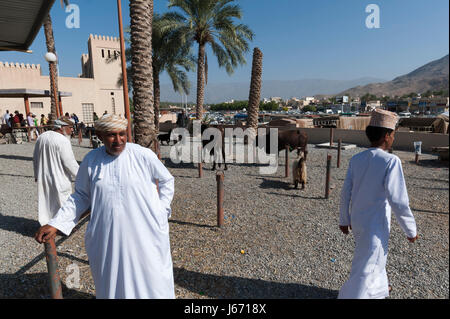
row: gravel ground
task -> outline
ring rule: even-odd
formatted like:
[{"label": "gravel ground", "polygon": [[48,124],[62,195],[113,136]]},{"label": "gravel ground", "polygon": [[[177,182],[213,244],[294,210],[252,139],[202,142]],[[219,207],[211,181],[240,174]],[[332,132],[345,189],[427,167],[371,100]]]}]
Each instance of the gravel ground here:
[{"label": "gravel ground", "polygon": [[[339,197],[349,158],[364,149],[358,148],[343,151],[341,167],[336,169],[336,150],[319,149],[310,144],[308,158],[308,183],[305,190],[294,189],[290,178],[284,178],[284,165],[280,164],[275,175],[260,175],[258,165],[232,164],[225,173],[224,188],[225,226],[216,228],[216,177],[209,164],[205,165],[202,179],[198,179],[198,171],[193,164],[173,164],[168,157],[170,147],[162,146],[162,159],[175,178],[175,195],[172,205],[173,212],[170,222],[170,233],[177,298],[336,298],[339,290],[349,274],[354,246],[352,235],[344,236],[338,229]],[[420,298],[449,298],[449,179],[448,164],[439,163],[435,155],[423,154],[419,165],[414,164],[414,153],[395,151],[402,161],[412,209],[417,222],[420,239],[413,244],[409,243],[393,217],[387,271],[393,289],[390,299]],[[43,248],[31,238],[39,226],[37,219],[37,191],[33,176],[32,160],[33,142],[20,145],[0,145],[0,298],[49,298],[47,270]],[[84,233],[87,223],[84,219],[70,237],[57,237],[59,264],[65,298],[94,298],[95,291],[84,246]],[[332,189],[329,200],[324,198],[326,157],[327,153],[333,154],[332,175]],[[73,139],[73,149],[78,162],[90,151],[85,140],[81,146]],[[73,287],[77,273],[71,268],[74,263],[79,269],[79,284]]]}]

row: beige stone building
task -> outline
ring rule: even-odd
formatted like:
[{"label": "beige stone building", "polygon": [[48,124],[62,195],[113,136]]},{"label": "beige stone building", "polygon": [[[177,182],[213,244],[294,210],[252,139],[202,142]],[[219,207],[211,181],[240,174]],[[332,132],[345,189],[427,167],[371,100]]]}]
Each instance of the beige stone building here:
[{"label": "beige stone building", "polygon": [[[71,96],[61,97],[63,113],[75,113],[81,121],[88,123],[93,121],[93,111],[100,117],[105,111],[109,113],[125,115],[122,85],[118,85],[118,80],[121,75],[120,50],[119,38],[94,35],[90,35],[88,42],[88,53],[81,56],[81,67],[82,73],[77,77],[58,77],[58,86],[59,92],[69,92]],[[35,65],[0,62],[0,90],[15,89],[40,90],[49,90],[50,84],[49,76],[42,76],[41,65]],[[50,112],[50,97],[38,98],[29,97],[30,111],[39,118],[44,113],[47,117]],[[13,114],[16,109],[21,113],[25,114],[24,98],[0,98],[0,114],[3,115],[7,109]]]}]

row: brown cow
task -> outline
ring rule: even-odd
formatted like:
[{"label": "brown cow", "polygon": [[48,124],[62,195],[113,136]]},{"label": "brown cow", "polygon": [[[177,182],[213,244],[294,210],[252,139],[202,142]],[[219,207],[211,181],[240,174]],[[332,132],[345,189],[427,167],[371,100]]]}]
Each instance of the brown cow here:
[{"label": "brown cow", "polygon": [[[306,161],[308,150],[307,151],[308,138],[307,133],[296,130],[284,130],[282,131],[278,130],[278,153],[286,148],[286,146],[289,146],[289,150],[291,151],[295,149],[297,150],[297,155],[300,155],[301,150],[303,152],[305,161]],[[265,150],[268,155],[270,152],[270,135],[269,132],[266,136],[266,143]],[[255,144],[258,146],[258,137]]]}]

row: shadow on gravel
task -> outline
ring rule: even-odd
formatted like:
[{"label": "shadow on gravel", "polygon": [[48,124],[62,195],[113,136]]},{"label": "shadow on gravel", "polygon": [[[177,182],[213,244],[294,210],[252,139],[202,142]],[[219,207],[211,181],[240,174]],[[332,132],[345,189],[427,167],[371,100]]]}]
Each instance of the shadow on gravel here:
[{"label": "shadow on gravel", "polygon": [[446,212],[433,211],[431,210],[420,209],[412,207],[411,206],[411,210],[417,213],[423,213],[432,214],[436,214],[449,215],[449,212],[448,211]]},{"label": "shadow on gravel", "polygon": [[[0,287],[0,299],[50,299],[51,297],[48,285],[49,285],[49,280],[48,273],[36,273],[34,274],[23,274],[19,275],[13,274],[0,274],[0,282],[2,283]],[[62,290],[63,298],[68,299],[93,299],[95,296],[72,289],[67,288],[63,282],[62,285]]]},{"label": "shadow on gravel", "polygon": [[170,219],[169,222],[172,223],[180,225],[185,225],[198,227],[205,228],[214,229],[215,231],[216,227],[214,226],[206,225],[202,224],[198,224],[189,222],[179,221]]},{"label": "shadow on gravel", "polygon": [[166,159],[162,158],[164,161],[165,159],[164,164],[167,168],[171,168],[182,169],[182,168],[189,169],[197,169],[197,166],[192,163],[187,163],[181,162],[177,164],[172,162],[169,157]]},{"label": "shadow on gravel", "polygon": [[32,178],[34,179],[34,176],[25,175],[9,174],[0,174],[0,176],[4,176],[17,177]]},{"label": "shadow on gravel", "polygon": [[[434,168],[449,168],[449,162],[442,161],[435,159],[422,159],[424,160],[419,160],[419,162],[418,166]],[[413,165],[417,165],[415,163],[415,161],[409,161],[409,164]]]},{"label": "shadow on gravel", "polygon": [[[306,199],[323,200],[325,199],[325,197],[315,196],[303,196],[296,194],[282,194],[273,192],[269,192],[266,194],[277,195],[291,197],[296,197]],[[295,191],[302,192],[303,192],[302,190],[298,189]],[[292,187],[291,189],[294,190],[296,189]]]},{"label": "shadow on gravel", "polygon": [[4,159],[17,160],[29,161],[33,161],[33,157],[22,156],[14,155],[0,155],[0,159]]},{"label": "shadow on gravel", "polygon": [[15,232],[24,236],[29,237],[34,237],[34,235],[40,226],[39,222],[35,220],[32,220],[20,217],[10,216],[6,216],[0,213],[0,229]]},{"label": "shadow on gravel", "polygon": [[259,186],[260,188],[265,189],[280,189],[289,190],[293,189],[293,188],[290,182],[286,182],[278,180],[272,180],[265,178],[256,178],[263,181],[262,182]]},{"label": "shadow on gravel", "polygon": [[208,296],[212,298],[239,299],[333,299],[337,298],[338,291],[292,283],[281,283],[262,280],[237,277],[213,275],[190,271],[182,268],[174,268],[174,279],[176,284],[195,293]]}]

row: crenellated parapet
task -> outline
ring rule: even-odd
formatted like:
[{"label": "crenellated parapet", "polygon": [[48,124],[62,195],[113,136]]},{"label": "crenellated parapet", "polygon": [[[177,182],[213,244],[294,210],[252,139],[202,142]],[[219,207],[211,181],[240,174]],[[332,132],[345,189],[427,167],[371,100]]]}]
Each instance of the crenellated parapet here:
[{"label": "crenellated parapet", "polygon": [[119,42],[121,38],[109,36],[97,35],[90,34],[89,39],[103,41],[115,42]]},{"label": "crenellated parapet", "polygon": [[23,70],[27,69],[32,70],[40,70],[41,68],[40,64],[34,65],[36,64],[26,64],[22,63],[4,62],[0,61],[0,68],[7,69],[12,69]]}]

